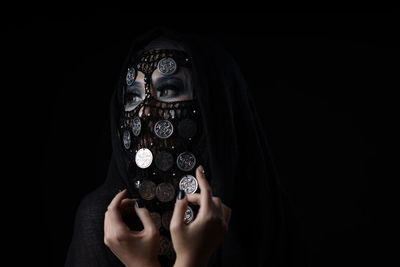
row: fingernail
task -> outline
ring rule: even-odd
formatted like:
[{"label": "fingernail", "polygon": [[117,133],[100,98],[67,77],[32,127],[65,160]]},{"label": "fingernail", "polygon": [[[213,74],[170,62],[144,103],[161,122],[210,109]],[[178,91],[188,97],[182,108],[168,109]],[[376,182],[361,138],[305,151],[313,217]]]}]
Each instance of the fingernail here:
[{"label": "fingernail", "polygon": [[137,201],[136,199],[135,204],[137,208],[141,208],[145,207],[144,202],[140,199],[138,200]]},{"label": "fingernail", "polygon": [[203,173],[204,174],[205,173],[204,169],[202,165],[198,165],[200,166],[198,167],[199,171]]},{"label": "fingernail", "polygon": [[178,193],[177,198],[178,200],[182,200],[185,196],[185,191],[183,190],[179,190]]}]

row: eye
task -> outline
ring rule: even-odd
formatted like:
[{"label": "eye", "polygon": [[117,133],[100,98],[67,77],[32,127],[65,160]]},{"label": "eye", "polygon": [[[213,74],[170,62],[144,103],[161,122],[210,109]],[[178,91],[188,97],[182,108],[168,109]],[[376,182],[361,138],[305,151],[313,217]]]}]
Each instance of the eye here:
[{"label": "eye", "polygon": [[165,85],[167,86],[162,86],[159,88],[157,88],[157,96],[160,97],[174,97],[178,95],[179,95],[180,88],[177,87],[172,85]]},{"label": "eye", "polygon": [[126,95],[126,99],[125,108],[130,110],[131,109],[135,108],[142,100],[142,96],[135,92],[127,92]]},{"label": "eye", "polygon": [[131,94],[131,93],[127,95],[127,99],[128,103],[132,103],[139,102],[141,99],[140,95],[135,94]]}]

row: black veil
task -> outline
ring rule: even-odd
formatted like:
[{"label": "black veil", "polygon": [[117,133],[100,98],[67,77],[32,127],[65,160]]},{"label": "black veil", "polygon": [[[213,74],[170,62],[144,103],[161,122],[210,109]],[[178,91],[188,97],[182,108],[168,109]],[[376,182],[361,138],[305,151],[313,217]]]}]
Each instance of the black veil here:
[{"label": "black veil", "polygon": [[[190,35],[185,35],[161,28],[156,28],[133,42],[128,58],[123,66],[124,71],[132,56],[152,40],[161,36],[180,43],[192,59],[193,67],[194,92],[199,102],[203,125],[207,138],[207,151],[205,167],[207,178],[211,180],[214,195],[218,196],[233,210],[229,230],[223,243],[210,262],[210,266],[285,266],[300,265],[295,254],[301,254],[298,249],[293,225],[287,197],[278,179],[268,144],[253,101],[243,77],[233,58],[217,45]],[[76,214],[73,238],[67,255],[66,266],[123,266],[103,242],[103,226],[104,214],[109,203],[119,189],[126,188],[132,193],[132,189],[127,177],[127,173],[117,129],[122,102],[121,88],[125,78],[122,70],[119,84],[111,99],[111,128],[112,154],[107,178],[103,185],[85,197],[81,203]]]}]

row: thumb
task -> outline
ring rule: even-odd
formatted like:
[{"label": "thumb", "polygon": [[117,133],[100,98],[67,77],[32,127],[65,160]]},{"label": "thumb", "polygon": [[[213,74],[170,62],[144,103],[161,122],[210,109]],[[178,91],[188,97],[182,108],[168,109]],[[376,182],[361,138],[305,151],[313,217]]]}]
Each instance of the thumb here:
[{"label": "thumb", "polygon": [[171,217],[170,229],[176,229],[181,227],[185,225],[184,220],[184,216],[188,205],[188,201],[184,190],[179,190],[172,218]]},{"label": "thumb", "polygon": [[136,200],[135,209],[136,213],[141,221],[143,225],[145,230],[157,230],[156,226],[151,217],[148,210],[144,207],[144,204],[142,200]]}]

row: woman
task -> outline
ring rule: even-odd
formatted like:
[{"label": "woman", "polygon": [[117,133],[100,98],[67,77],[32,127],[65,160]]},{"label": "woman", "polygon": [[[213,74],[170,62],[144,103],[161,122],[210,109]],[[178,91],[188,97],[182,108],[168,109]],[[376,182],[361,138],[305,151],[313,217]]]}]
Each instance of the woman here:
[{"label": "woman", "polygon": [[135,41],[121,72],[120,82],[111,102],[111,124],[113,152],[107,179],[103,185],[84,199],[77,212],[74,234],[66,262],[66,266],[119,266],[123,264],[135,266],[169,265],[192,266],[273,266],[287,264],[292,260],[289,247],[284,194],[276,176],[271,156],[251,98],[244,81],[233,59],[222,50],[206,41],[161,29],[156,29]]}]

